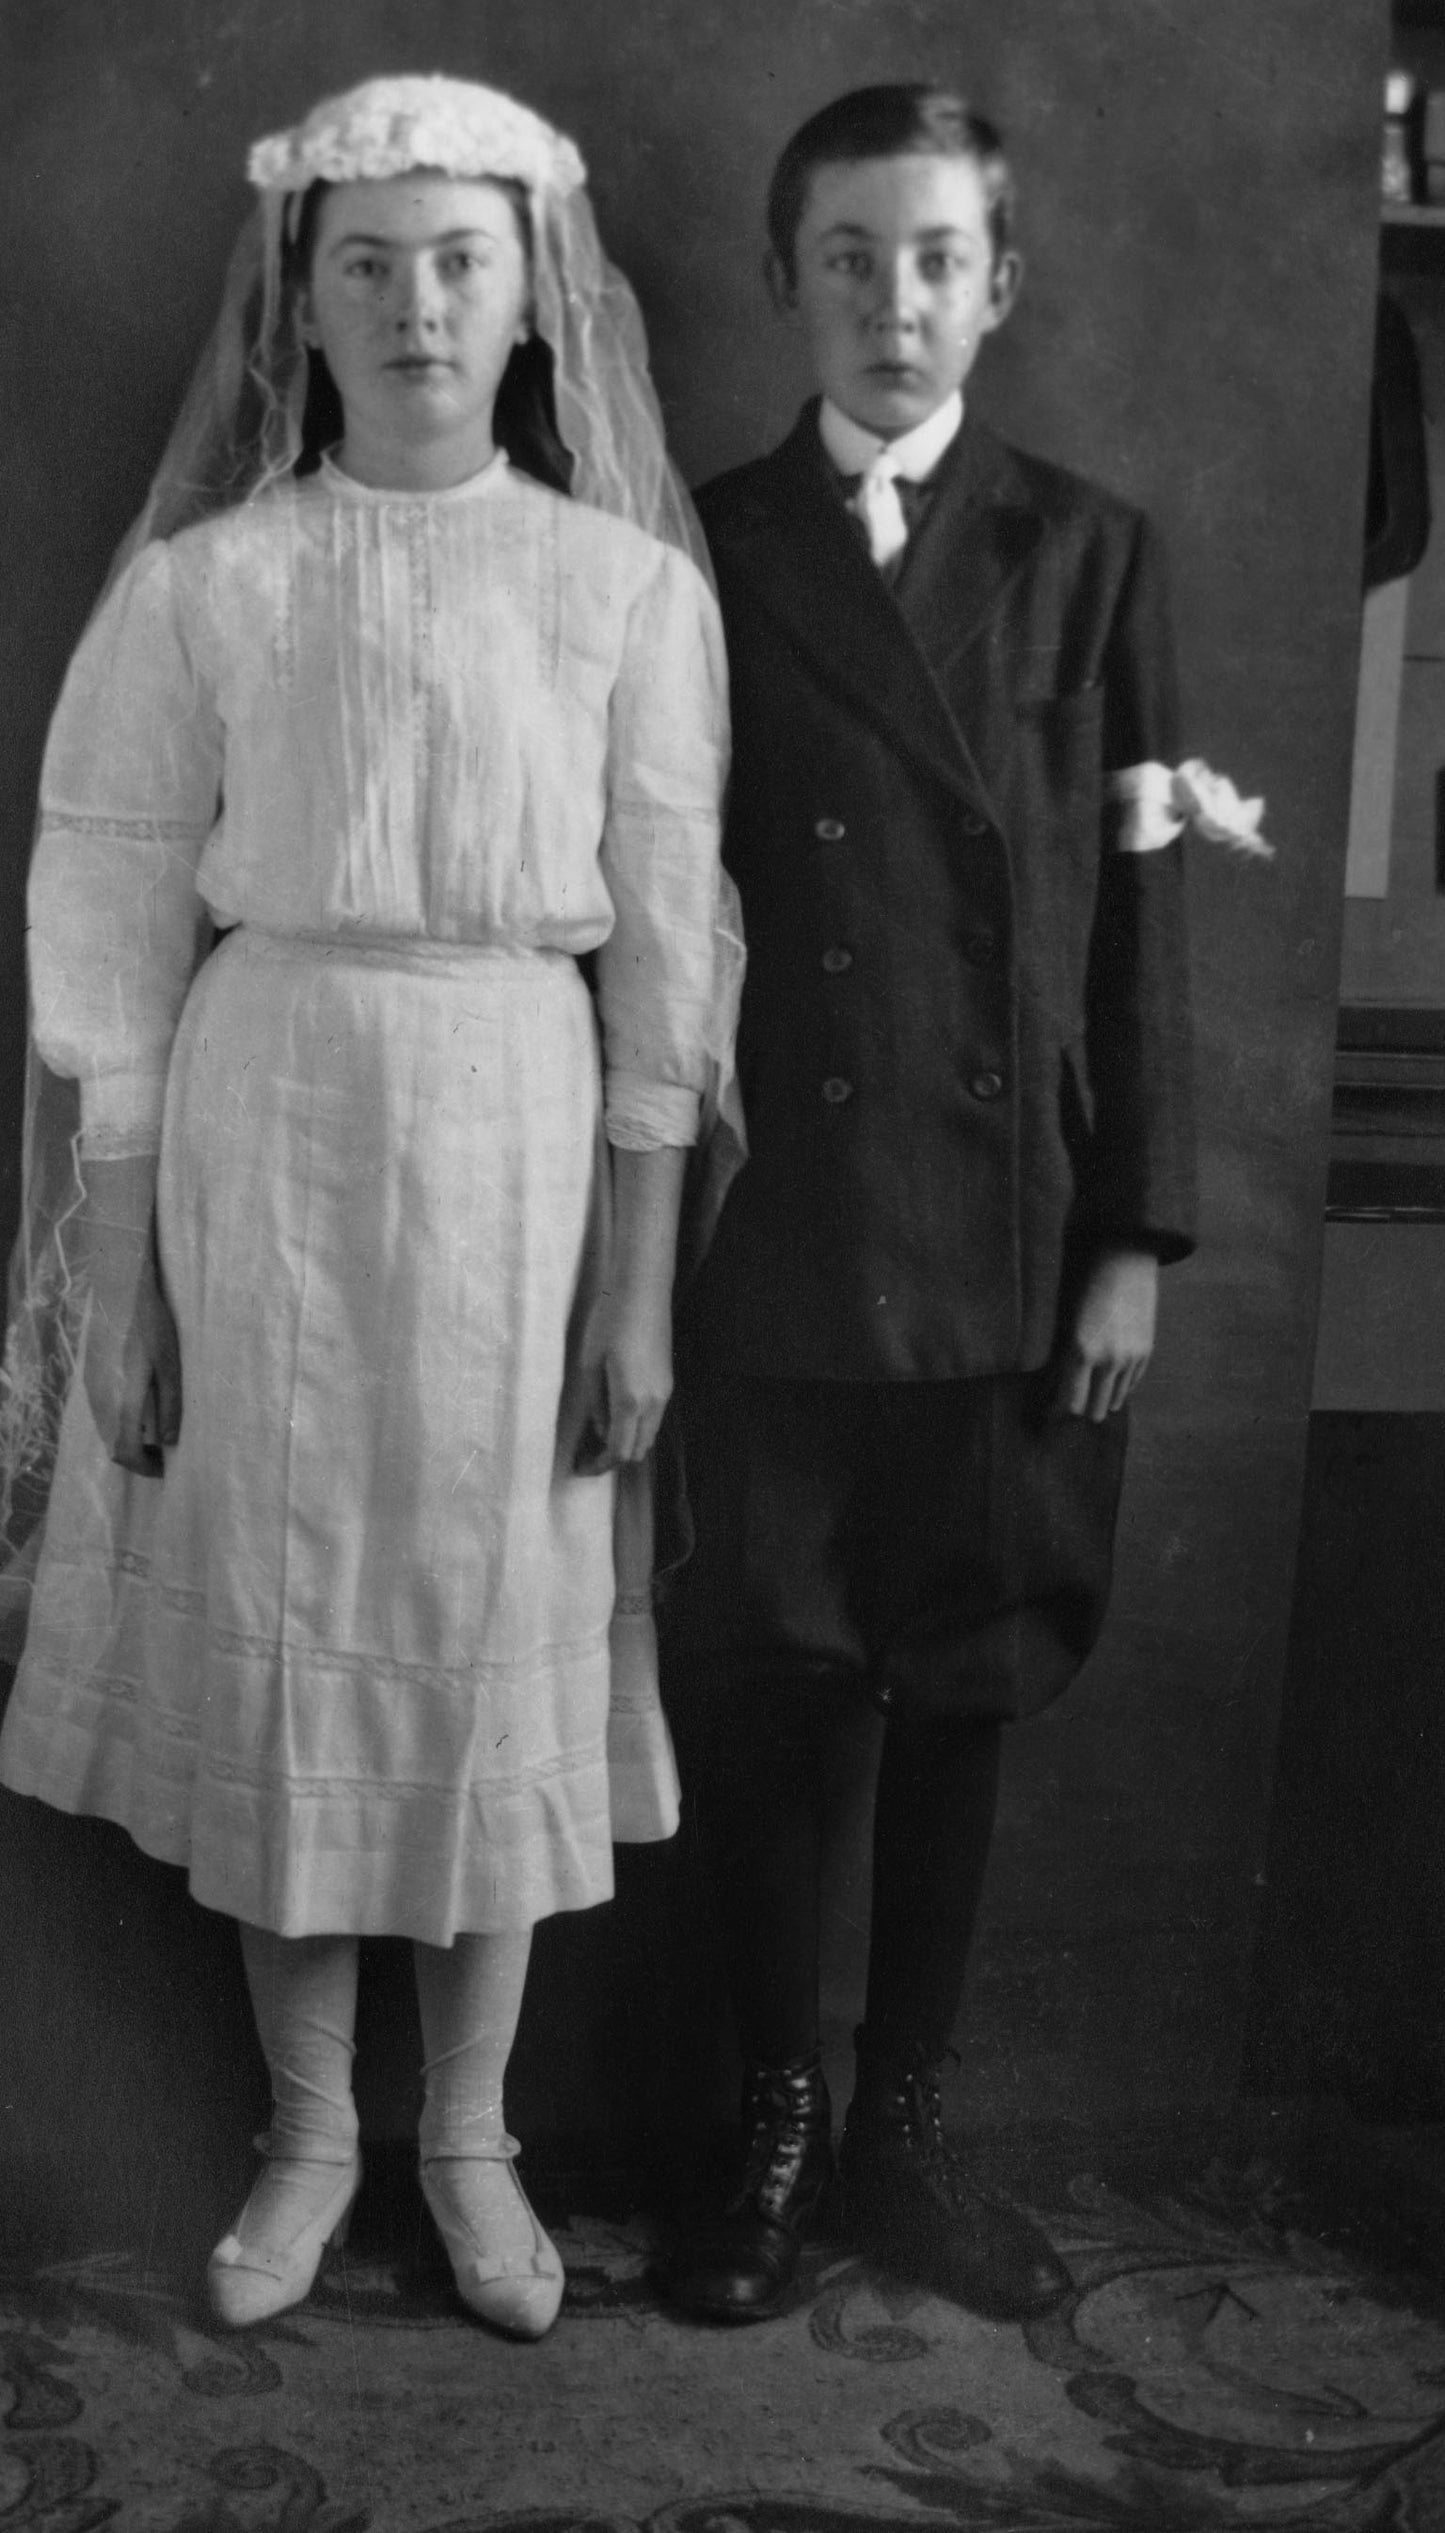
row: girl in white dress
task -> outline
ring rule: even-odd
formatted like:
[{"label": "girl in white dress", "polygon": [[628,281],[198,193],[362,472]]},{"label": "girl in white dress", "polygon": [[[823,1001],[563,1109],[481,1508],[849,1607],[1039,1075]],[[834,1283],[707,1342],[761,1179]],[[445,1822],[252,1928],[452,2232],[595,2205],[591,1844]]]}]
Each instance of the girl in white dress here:
[{"label": "girl in white dress", "polygon": [[[726,706],[717,618],[663,446],[634,302],[599,252],[573,147],[513,101],[465,82],[372,81],[251,154],[262,215],[234,270],[220,336],[162,475],[147,534],[116,578],[72,666],[48,746],[31,891],[33,1026],[43,1064],[78,1083],[87,1327],[60,1434],[25,1653],[0,1746],[3,1781],[69,1811],[107,1816],[236,1920],[275,2102],[264,2170],[207,2272],[220,2318],[255,2322],[304,2297],[361,2181],[350,2073],[359,1936],[413,1937],[426,2056],[421,2179],[467,2305],[498,2328],[538,2337],[558,2311],[563,2271],[517,2182],[501,2098],[535,1920],[609,1896],[612,1837],[669,1835],[676,1799],[660,1712],[618,1668],[613,1498],[650,1449],[668,1392],[670,1287],[682,1166],[725,1046],[727,931],[716,852]],[[337,401],[338,438],[317,467],[295,471],[323,397]],[[595,1010],[577,958],[595,952]]]}]

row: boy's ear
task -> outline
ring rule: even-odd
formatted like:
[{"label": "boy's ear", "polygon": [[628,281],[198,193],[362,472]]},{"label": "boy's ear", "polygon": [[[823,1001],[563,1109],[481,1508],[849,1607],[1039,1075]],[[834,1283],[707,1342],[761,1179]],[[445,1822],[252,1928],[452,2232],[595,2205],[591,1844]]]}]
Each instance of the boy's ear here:
[{"label": "boy's ear", "polygon": [[770,247],[764,260],[764,275],[767,288],[775,311],[786,317],[796,309],[797,299],[796,283],[790,276],[775,249]]},{"label": "boy's ear", "polygon": [[1005,322],[1016,304],[1022,287],[1024,270],[1022,257],[1017,251],[1010,249],[997,257],[991,278],[989,304],[979,330],[986,332],[995,330]]}]

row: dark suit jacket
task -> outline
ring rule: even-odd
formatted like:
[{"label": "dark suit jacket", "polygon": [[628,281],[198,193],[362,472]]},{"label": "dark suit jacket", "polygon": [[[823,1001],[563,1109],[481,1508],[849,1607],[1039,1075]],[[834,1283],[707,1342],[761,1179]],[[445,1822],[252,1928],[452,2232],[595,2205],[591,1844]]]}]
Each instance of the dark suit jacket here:
[{"label": "dark suit jacket", "polygon": [[741,892],[749,955],[738,1064],[751,1146],[685,1313],[687,1338],[747,1373],[806,1378],[959,1378],[1040,1366],[1056,1344],[1063,1287],[1101,1242],[1129,1243],[1175,1259],[1192,1246],[1194,1200],[1182,866],[1178,845],[1141,855],[1113,850],[1103,785],[1110,770],[1176,753],[1170,632],[1157,552],[1145,519],[1114,497],[964,422],[894,587],[874,567],[848,516],[809,406],[782,448],[709,484],[698,498],[718,577],[733,683],[735,750],[725,855]]}]

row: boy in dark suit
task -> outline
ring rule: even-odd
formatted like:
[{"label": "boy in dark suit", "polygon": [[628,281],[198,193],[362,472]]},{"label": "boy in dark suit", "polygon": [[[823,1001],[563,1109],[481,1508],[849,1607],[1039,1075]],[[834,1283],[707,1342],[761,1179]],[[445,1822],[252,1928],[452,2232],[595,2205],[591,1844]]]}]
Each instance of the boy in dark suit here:
[{"label": "boy in dark suit", "polygon": [[1158,813],[1175,748],[1170,640],[1156,549],[1144,518],[1108,493],[1000,443],[963,406],[965,380],[1017,295],[1011,183],[998,134],[954,95],[913,85],[856,91],[812,118],[784,149],[770,192],[770,284],[804,338],[820,392],[779,450],[710,484],[700,497],[728,632],[736,735],[726,857],[741,893],[749,956],[738,1049],[750,1148],[682,1317],[678,1397],[698,1541],[664,1618],[671,1701],[691,1793],[713,1858],[744,2065],[744,2164],[725,2201],[684,2231],[668,2271],[673,2298],[700,2317],[745,2321],[779,2309],[834,2160],[818,2042],[819,1863],[824,1782],[863,1700],[884,1710],[865,2017],[838,2171],[852,2235],[884,2261],[996,2316],[1045,2312],[1070,2282],[1039,2229],[980,2190],[941,2127],[940,2096],[995,1813],[1002,1723],[1056,1698],[1094,1645],[1107,1601],[1129,1398],[1151,1356],[1159,1266],[1192,1246],[1193,1181],[1179,821]]}]

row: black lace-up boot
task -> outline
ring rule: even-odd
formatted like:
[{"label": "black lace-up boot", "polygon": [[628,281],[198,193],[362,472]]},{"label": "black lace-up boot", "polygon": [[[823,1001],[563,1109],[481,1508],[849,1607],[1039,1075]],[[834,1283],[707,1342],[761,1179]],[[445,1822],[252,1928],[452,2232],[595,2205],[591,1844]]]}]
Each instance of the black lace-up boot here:
[{"label": "black lace-up boot", "polygon": [[970,2310],[992,2319],[1022,2320],[1047,2314],[1071,2290],[1072,2280],[1040,2230],[1019,2213],[980,2188],[943,2130],[940,2074],[945,2058],[920,2046],[900,2055],[875,2046],[859,2029],[857,2090],[847,2115],[839,2160],[841,2218],[853,2242],[891,2272],[937,2289]]},{"label": "black lace-up boot", "polygon": [[752,2064],[745,2069],[742,2099],[743,2152],[740,2172],[723,2205],[686,2229],[665,2271],[664,2286],[671,2301],[695,2317],[720,2322],[744,2322],[769,2318],[780,2310],[796,2273],[804,2232],[832,2176],[831,2107],[820,2060],[816,2057],[783,2069]]}]

